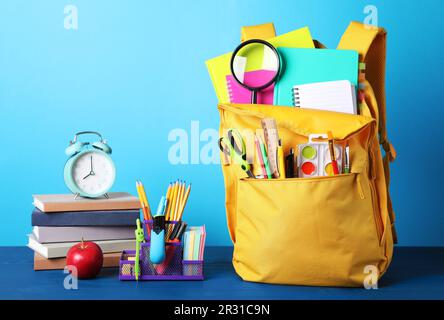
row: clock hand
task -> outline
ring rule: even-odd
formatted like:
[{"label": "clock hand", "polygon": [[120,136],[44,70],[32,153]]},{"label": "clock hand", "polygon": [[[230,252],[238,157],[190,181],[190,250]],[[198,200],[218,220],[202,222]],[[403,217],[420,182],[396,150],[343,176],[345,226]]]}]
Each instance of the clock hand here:
[{"label": "clock hand", "polygon": [[91,168],[90,170],[90,174],[88,175],[95,175],[95,173],[93,169],[93,158],[91,155],[90,160],[90,164],[91,162],[90,168]]},{"label": "clock hand", "polygon": [[84,177],[83,177],[82,181],[83,180],[90,176],[91,175],[93,174],[90,173]]}]

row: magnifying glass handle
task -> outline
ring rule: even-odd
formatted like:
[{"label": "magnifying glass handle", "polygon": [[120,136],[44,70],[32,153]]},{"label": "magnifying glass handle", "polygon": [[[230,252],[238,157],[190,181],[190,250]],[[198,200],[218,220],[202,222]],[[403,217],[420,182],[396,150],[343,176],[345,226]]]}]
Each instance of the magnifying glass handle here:
[{"label": "magnifying glass handle", "polygon": [[257,102],[257,92],[256,90],[252,90],[251,100],[251,104],[256,104]]}]

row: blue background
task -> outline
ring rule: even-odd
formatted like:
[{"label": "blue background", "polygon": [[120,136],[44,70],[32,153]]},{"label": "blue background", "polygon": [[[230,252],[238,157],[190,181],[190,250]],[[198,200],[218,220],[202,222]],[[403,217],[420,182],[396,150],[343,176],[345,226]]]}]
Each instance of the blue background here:
[{"label": "blue background", "polygon": [[[168,161],[168,150],[173,143],[168,141],[168,133],[176,127],[190,131],[191,121],[199,120],[200,130],[218,127],[217,101],[203,61],[231,50],[239,43],[239,27],[273,21],[279,34],[308,25],[314,38],[333,49],[351,20],[364,21],[364,6],[371,4],[378,6],[379,24],[388,30],[387,82],[388,129],[390,137],[398,152],[398,159],[393,166],[391,187],[401,245],[444,245],[442,189],[444,174],[442,169],[443,147],[442,121],[444,113],[440,96],[442,79],[442,3],[438,1],[372,1],[258,1],[202,1],[19,1],[0,2],[0,158],[1,200],[0,245],[22,245],[26,243],[26,233],[31,230],[30,221],[32,194],[67,192],[63,181],[64,149],[76,131],[90,129],[102,132],[113,148],[118,175],[114,190],[125,190],[135,193],[135,179],[143,179],[153,208],[169,182],[179,177],[193,183],[193,188],[185,215],[187,221],[194,225],[207,224],[209,245],[230,245],[225,218],[223,179],[219,165],[171,165]],[[77,31],[64,29],[64,7],[67,3],[77,5],[79,27]],[[424,160],[418,156],[422,150],[429,158]],[[422,166],[422,160],[430,161],[427,168]]]}]

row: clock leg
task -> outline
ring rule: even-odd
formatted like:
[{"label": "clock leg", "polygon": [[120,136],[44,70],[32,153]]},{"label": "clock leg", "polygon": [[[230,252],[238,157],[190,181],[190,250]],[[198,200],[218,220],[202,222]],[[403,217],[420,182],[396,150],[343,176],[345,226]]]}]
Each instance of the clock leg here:
[{"label": "clock leg", "polygon": [[75,200],[77,200],[79,196],[79,193],[76,193],[74,197]]},{"label": "clock leg", "polygon": [[104,196],[106,199],[109,199],[109,197],[108,193],[105,193]]}]

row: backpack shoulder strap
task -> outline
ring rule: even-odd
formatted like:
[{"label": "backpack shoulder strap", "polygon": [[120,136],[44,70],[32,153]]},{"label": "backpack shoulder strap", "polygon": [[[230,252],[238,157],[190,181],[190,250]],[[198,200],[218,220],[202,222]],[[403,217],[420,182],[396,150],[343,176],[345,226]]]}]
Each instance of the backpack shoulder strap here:
[{"label": "backpack shoulder strap", "polygon": [[[389,163],[394,161],[396,157],[396,152],[393,146],[388,139],[386,127],[386,112],[385,89],[385,74],[386,52],[386,31],[382,28],[377,27],[356,22],[351,22],[341,39],[337,49],[346,49],[358,51],[360,58],[360,62],[365,64],[365,78],[373,89],[378,108],[379,120],[378,130],[379,136],[379,141],[385,153],[383,160],[384,168],[384,173],[387,186],[388,207],[392,225],[394,224],[395,218],[391,201],[388,190],[390,181]],[[396,233],[393,227],[393,236],[396,243]]]},{"label": "backpack shoulder strap", "polygon": [[379,136],[381,145],[388,154],[391,162],[397,157],[393,147],[388,141],[386,126],[386,112],[385,89],[385,73],[386,51],[386,31],[382,28],[367,25],[357,22],[351,22],[347,29],[343,35],[337,49],[347,49],[359,51],[360,59],[365,65],[365,77],[370,84],[374,92],[378,106],[379,112]]}]

